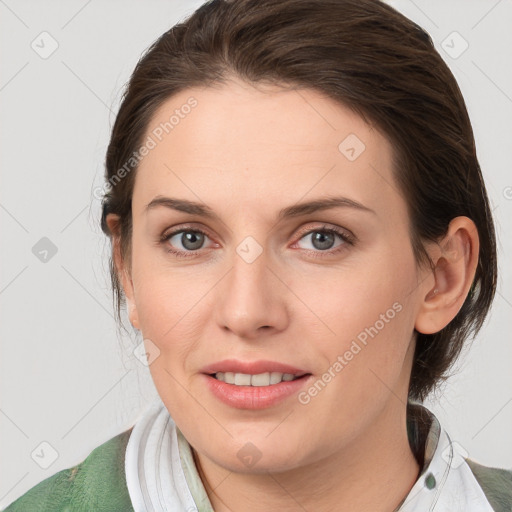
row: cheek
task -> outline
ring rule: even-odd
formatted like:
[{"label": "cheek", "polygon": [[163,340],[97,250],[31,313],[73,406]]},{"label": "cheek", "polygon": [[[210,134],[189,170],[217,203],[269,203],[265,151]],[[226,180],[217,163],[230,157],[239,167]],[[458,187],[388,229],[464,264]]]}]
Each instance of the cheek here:
[{"label": "cheek", "polygon": [[[404,257],[398,258],[383,251],[381,257],[362,262],[358,269],[332,275],[329,279],[322,277],[302,279],[302,295],[308,298],[308,306],[317,316],[308,313],[307,321],[318,326],[318,335],[314,338],[316,354],[321,354],[324,367],[320,370],[337,376],[331,380],[338,382],[331,389],[337,388],[338,397],[330,396],[334,400],[359,401],[376,391],[376,385],[386,393],[386,387],[394,388],[404,369],[404,360],[412,337],[414,324],[414,289],[416,281],[415,263],[412,254],[403,253]],[[311,333],[312,329],[303,324],[305,331]],[[325,379],[330,380],[329,374]]]},{"label": "cheek", "polygon": [[204,300],[205,291],[199,282],[196,287],[195,280],[187,279],[188,286],[182,286],[180,280],[166,278],[162,275],[162,278],[148,279],[139,288],[136,297],[136,302],[140,325],[143,336],[150,339],[164,352],[171,351],[175,354],[182,354],[191,348],[190,344],[198,339],[202,324],[201,319],[201,312],[208,302]]},{"label": "cheek", "polygon": [[[383,251],[379,254],[372,254],[371,258],[362,258],[356,263],[345,268],[331,269],[321,268],[313,272],[306,272],[289,277],[290,288],[297,291],[297,295],[304,298],[307,311],[302,320],[319,326],[320,340],[325,340],[325,346],[341,348],[351,340],[359,337],[363,342],[373,334],[380,338],[393,333],[393,338],[400,331],[399,326],[407,319],[407,323],[412,323],[408,315],[404,314],[408,307],[415,284],[415,267],[412,257],[398,259],[389,251]],[[333,340],[339,340],[342,344],[337,344]]]},{"label": "cheek", "polygon": [[[143,237],[139,235],[138,242],[134,243],[132,270],[135,300],[143,333],[160,338],[170,335],[186,317],[188,313],[206,292],[210,283],[192,266],[179,267],[169,265],[164,247],[151,247]],[[133,239],[137,239],[136,234]]]},{"label": "cheek", "polygon": [[148,339],[157,345],[160,351],[165,350],[164,340],[175,337],[175,332],[181,328],[180,323],[186,315],[187,307],[187,288],[184,294],[181,287],[169,276],[158,270],[156,266],[152,265],[140,255],[134,255],[132,270],[135,304],[141,332],[144,339]]}]

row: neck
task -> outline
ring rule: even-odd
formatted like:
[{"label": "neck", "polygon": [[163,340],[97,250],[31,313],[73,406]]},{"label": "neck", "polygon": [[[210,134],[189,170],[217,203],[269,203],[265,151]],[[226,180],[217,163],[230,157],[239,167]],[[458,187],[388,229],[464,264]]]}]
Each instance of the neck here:
[{"label": "neck", "polygon": [[348,446],[313,464],[284,472],[260,474],[233,473],[194,452],[199,473],[212,504],[216,512],[275,510],[286,511],[307,510],[324,511],[341,510],[349,512],[392,512],[400,505],[418,478],[420,468],[409,444],[406,426],[406,406],[393,396],[378,419]]}]

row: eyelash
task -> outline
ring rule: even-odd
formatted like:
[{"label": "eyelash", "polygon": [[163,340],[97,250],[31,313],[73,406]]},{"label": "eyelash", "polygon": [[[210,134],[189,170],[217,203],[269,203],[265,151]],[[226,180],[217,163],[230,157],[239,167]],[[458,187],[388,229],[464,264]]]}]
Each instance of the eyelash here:
[{"label": "eyelash", "polygon": [[[318,232],[327,233],[337,235],[341,238],[344,243],[332,250],[327,250],[323,251],[317,250],[305,250],[314,257],[320,258],[325,257],[323,254],[334,255],[346,249],[345,243],[352,246],[355,244],[356,240],[353,235],[339,229],[332,227],[323,226],[319,228],[310,229],[300,233],[299,240],[310,234]],[[200,228],[193,228],[181,227],[168,233],[164,233],[160,238],[160,243],[163,245],[167,245],[166,252],[170,253],[179,258],[188,258],[197,256],[197,251],[178,251],[171,248],[167,242],[176,234],[188,232],[196,233],[200,233],[207,237],[210,235]]]}]

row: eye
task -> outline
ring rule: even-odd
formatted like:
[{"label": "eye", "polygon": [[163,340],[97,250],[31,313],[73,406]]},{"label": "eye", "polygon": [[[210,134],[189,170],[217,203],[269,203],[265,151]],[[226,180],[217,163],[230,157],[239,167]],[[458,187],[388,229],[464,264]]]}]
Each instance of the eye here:
[{"label": "eye", "polygon": [[[311,229],[304,234],[297,243],[300,248],[314,252],[328,252],[332,254],[344,249],[347,244],[353,245],[354,241],[353,237],[346,232],[337,228],[324,226],[320,228]],[[301,240],[303,245],[301,247],[300,245]]]},{"label": "eye", "polygon": [[185,257],[194,256],[196,251],[202,249],[206,239],[209,239],[208,234],[198,228],[190,229],[184,229],[182,228],[163,234],[160,240],[162,244],[164,244],[167,251],[174,254],[179,257]]}]

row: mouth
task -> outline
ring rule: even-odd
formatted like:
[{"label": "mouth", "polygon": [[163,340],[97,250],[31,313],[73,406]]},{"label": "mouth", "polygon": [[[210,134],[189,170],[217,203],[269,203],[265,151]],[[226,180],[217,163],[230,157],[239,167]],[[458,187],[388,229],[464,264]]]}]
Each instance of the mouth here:
[{"label": "mouth", "polygon": [[228,406],[238,409],[264,409],[276,406],[296,395],[306,386],[312,374],[298,368],[285,364],[269,361],[246,362],[235,360],[224,360],[206,367],[202,370],[206,386],[215,397]]}]

